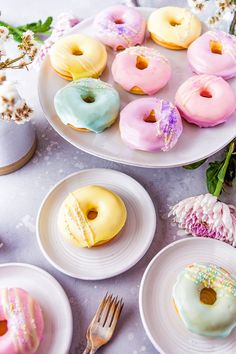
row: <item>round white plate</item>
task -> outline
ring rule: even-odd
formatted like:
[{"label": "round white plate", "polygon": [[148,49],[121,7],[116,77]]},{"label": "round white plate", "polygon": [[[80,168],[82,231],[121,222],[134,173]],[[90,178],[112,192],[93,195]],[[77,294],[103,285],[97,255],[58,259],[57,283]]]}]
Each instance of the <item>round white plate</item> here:
[{"label": "round white plate", "polygon": [[206,353],[223,354],[231,354],[235,353],[236,343],[236,329],[227,338],[221,339],[214,339],[196,335],[188,331],[174,308],[172,297],[172,288],[176,281],[178,274],[182,271],[185,266],[195,262],[210,262],[223,267],[230,272],[235,274],[236,264],[236,252],[233,247],[220,241],[204,238],[189,238],[172,243],[166,247],[153,258],[145,272],[141,283],[139,301],[140,311],[143,324],[146,332],[156,349],[165,354],[202,354]]},{"label": "round white plate", "polygon": [[[228,122],[214,128],[208,128],[202,129],[184,122],[184,131],[176,146],[170,152],[143,152],[136,150],[132,150],[125,145],[121,139],[119,130],[118,121],[110,128],[99,134],[80,132],[76,131],[62,123],[55,112],[53,100],[55,94],[61,87],[65,86],[68,82],[57,75],[50,65],[49,56],[44,61],[40,71],[38,88],[39,96],[42,108],[49,122],[56,131],[65,139],[76,147],[89,153],[105,159],[132,165],[146,167],[167,167],[182,166],[202,159],[211,155],[221,149],[235,137],[236,125],[236,112]],[[170,60],[173,72],[172,77],[167,86],[157,93],[158,97],[174,100],[175,93],[180,84],[192,75],[186,56],[186,51],[174,51],[158,46],[149,39],[144,44],[149,47],[155,47]],[[110,69],[115,54],[111,49],[107,49],[108,53],[108,65],[101,77],[102,80],[112,83],[116,89],[120,92],[121,102],[121,108],[131,101],[142,96],[127,93],[116,84],[113,81]],[[71,33],[84,33],[93,36],[95,35],[92,25],[94,19],[90,18],[82,22],[73,29]],[[154,9],[145,8],[138,8],[147,18]],[[234,79],[229,81],[236,91],[236,80]]]},{"label": "round white plate", "polygon": [[37,352],[37,354],[64,354],[70,353],[69,352],[72,337],[73,325],[72,313],[68,299],[63,289],[56,279],[52,277],[49,273],[37,267],[28,264],[20,263],[8,263],[0,265],[0,287],[19,287],[29,292],[39,303],[42,308],[45,322],[45,330],[43,339]]},{"label": "round white plate", "polygon": [[[37,222],[37,235],[39,244],[42,251],[49,262],[62,272],[76,278],[90,280],[95,280],[108,278],[119,274],[127,270],[137,263],[144,256],[152,241],[155,233],[156,225],[156,216],[153,204],[146,190],[136,181],[127,175],[114,170],[104,169],[91,169],[89,170],[83,170],[67,177],[61,181],[51,190],[42,203],[39,212]],[[125,225],[119,234],[111,241],[101,246],[89,249],[85,248],[77,248],[67,242],[61,236],[57,224],[57,219],[59,208],[63,201],[69,193],[85,185],[101,185],[113,191],[119,195],[125,203],[127,210],[127,220]]]}]

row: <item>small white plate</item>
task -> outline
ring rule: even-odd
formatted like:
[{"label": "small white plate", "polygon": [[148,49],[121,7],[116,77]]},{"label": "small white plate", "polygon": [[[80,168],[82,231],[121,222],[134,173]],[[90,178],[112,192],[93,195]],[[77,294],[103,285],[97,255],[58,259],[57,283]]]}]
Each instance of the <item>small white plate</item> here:
[{"label": "small white plate", "polygon": [[[121,139],[119,129],[118,121],[110,128],[99,134],[84,132],[79,132],[63,124],[56,114],[54,107],[54,96],[57,91],[69,82],[59,77],[51,67],[49,57],[46,57],[41,67],[39,75],[38,92],[41,105],[47,119],[54,129],[66,140],[78,148],[91,154],[105,159],[127,164],[132,165],[151,168],[154,167],[170,167],[181,166],[192,163],[207,157],[215,153],[225,146],[235,137],[236,125],[236,111],[232,116],[227,123],[218,126],[213,128],[206,128],[202,129],[192,124],[184,123],[184,130],[176,146],[168,152],[144,152],[128,148]],[[174,102],[175,93],[179,86],[183,82],[189,77],[193,75],[186,57],[186,50],[174,51],[157,45],[151,39],[145,41],[144,45],[156,48],[170,60],[172,68],[172,76],[168,84],[161,90],[157,93],[157,97],[168,99]],[[133,100],[141,98],[140,96],[127,93],[116,84],[113,80],[111,72],[111,65],[116,53],[108,48],[108,60],[107,67],[101,77],[102,80],[109,82],[119,91],[121,99],[121,108]],[[83,21],[72,29],[71,33],[83,33],[92,36],[96,36],[93,27],[93,17]],[[139,11],[147,18],[156,9],[148,8],[139,8]],[[232,79],[228,81],[236,91],[236,79]],[[162,2],[161,6],[168,6],[170,2],[166,0]]]},{"label": "small white plate", "polygon": [[49,273],[37,267],[28,264],[20,263],[7,263],[0,265],[0,287],[19,287],[29,292],[39,303],[42,308],[45,324],[44,336],[37,353],[38,354],[65,354],[69,353],[72,338],[73,324],[72,313],[68,299],[63,289],[56,279],[52,277]]},{"label": "small white plate", "polygon": [[[51,190],[42,203],[39,212],[37,220],[37,235],[39,244],[43,253],[50,263],[62,272],[73,277],[81,279],[92,280],[105,279],[119,274],[127,270],[137,263],[144,256],[152,241],[155,233],[156,225],[156,216],[154,207],[149,195],[146,191],[139,183],[129,176],[114,170],[104,169],[91,169],[80,171],[67,177],[61,181]],[[127,210],[127,220],[125,225],[119,234],[111,241],[101,246],[89,249],[83,248],[77,248],[64,240],[58,229],[57,222],[58,212],[61,204],[69,193],[85,185],[101,185],[113,191],[119,195],[125,203]]]},{"label": "small white plate", "polygon": [[182,271],[185,266],[195,262],[210,262],[220,266],[232,273],[235,274],[236,264],[236,252],[233,247],[220,241],[204,238],[189,238],[175,242],[166,247],[154,257],[145,271],[141,284],[139,302],[141,316],[144,327],[155,348],[162,353],[171,354],[202,354],[206,353],[223,354],[232,354],[236,352],[236,329],[227,338],[221,339],[214,339],[196,335],[188,331],[175,310],[172,299],[172,289],[178,274]]}]

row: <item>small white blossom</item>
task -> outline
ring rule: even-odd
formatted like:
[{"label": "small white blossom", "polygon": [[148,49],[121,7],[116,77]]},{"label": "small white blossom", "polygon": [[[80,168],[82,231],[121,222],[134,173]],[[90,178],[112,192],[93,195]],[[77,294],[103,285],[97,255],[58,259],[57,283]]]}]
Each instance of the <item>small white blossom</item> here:
[{"label": "small white blossom", "polygon": [[235,247],[236,247],[236,209],[234,206],[228,205],[222,202],[218,201],[216,197],[208,193],[208,194],[191,197],[183,200],[174,206],[168,215],[174,217],[174,222],[176,222],[180,228],[185,230],[188,233],[194,236],[208,237],[220,240],[228,243]]},{"label": "small white blossom", "polygon": [[34,39],[34,32],[30,30],[28,30],[23,33],[23,37],[29,37],[31,40],[32,42]]},{"label": "small white blossom", "polygon": [[0,40],[5,41],[8,39],[9,35],[9,31],[6,27],[2,26],[0,26]]}]

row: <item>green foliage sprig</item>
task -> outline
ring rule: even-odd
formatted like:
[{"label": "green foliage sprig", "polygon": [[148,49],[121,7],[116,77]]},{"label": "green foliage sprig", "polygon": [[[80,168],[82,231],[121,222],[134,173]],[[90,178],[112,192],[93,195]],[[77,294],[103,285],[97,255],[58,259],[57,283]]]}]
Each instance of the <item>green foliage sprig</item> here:
[{"label": "green foliage sprig", "polygon": [[[221,193],[225,185],[232,186],[236,181],[236,137],[228,146],[225,155],[224,159],[219,161],[210,162],[206,172],[206,180],[208,191],[213,195],[218,197]],[[205,163],[207,158],[196,163],[191,164],[183,167],[189,170],[193,170]]]},{"label": "green foliage sprig", "polygon": [[13,37],[15,41],[20,42],[22,41],[23,33],[27,31],[28,30],[32,31],[34,34],[34,39],[40,43],[44,42],[38,37],[41,35],[50,35],[51,33],[51,27],[53,19],[50,15],[44,22],[41,20],[23,25],[15,27],[3,21],[0,21],[0,26],[4,26],[4,27],[8,28],[9,32]]}]

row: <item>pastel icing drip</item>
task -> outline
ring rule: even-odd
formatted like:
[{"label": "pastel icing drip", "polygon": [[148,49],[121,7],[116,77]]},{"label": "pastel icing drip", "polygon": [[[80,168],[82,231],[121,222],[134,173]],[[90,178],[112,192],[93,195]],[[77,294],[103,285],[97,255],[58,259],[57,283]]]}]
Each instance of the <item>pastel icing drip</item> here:
[{"label": "pastel icing drip", "polygon": [[115,5],[104,10],[99,13],[96,17],[94,23],[96,34],[101,41],[105,44],[111,47],[115,50],[128,47],[134,45],[142,43],[145,35],[145,20],[139,11],[131,7],[120,5]]},{"label": "pastel icing drip", "polygon": [[[43,320],[41,310],[39,306],[28,293],[21,289],[15,288],[10,289],[6,288],[4,289],[0,289],[0,320],[2,316],[7,320],[8,332],[11,339],[10,343],[8,339],[4,344],[4,337],[0,338],[1,342],[0,353],[8,353],[24,354],[30,354],[35,353],[38,348],[42,336],[43,326]],[[1,347],[4,347],[4,352],[1,351]]]},{"label": "pastel icing drip", "polygon": [[99,31],[104,33],[104,31],[107,35],[114,36],[114,35],[120,37],[120,36],[129,44],[131,43],[130,38],[135,37],[139,32],[139,30],[129,25],[128,27],[127,24],[117,24],[113,21],[108,19],[109,20],[104,20],[99,22],[99,26],[100,25]]},{"label": "pastel icing drip", "polygon": [[212,288],[215,290],[221,289],[236,297],[236,281],[230,274],[220,267],[213,264],[207,264],[195,263],[185,268],[185,276],[189,279],[193,281],[196,285],[200,285],[200,284],[204,287],[208,288]]},{"label": "pastel icing drip", "polygon": [[223,31],[218,30],[216,31],[210,31],[205,34],[205,35],[209,35],[212,40],[218,41],[222,44],[223,50],[223,52],[228,54],[232,57],[236,64],[236,40],[235,36],[231,35],[230,34]]},{"label": "pastel icing drip", "polygon": [[90,227],[85,215],[80,207],[79,203],[76,197],[75,197],[72,192],[70,195],[73,199],[72,203],[68,204],[65,205],[64,214],[65,227],[69,238],[76,241],[81,242],[87,246],[88,247],[92,247],[95,243],[95,238],[93,232]]},{"label": "pastel icing drip", "polygon": [[174,26],[176,37],[179,43],[185,43],[190,34],[192,28],[191,27],[191,23],[193,19],[194,15],[190,12],[188,10],[184,9],[182,21],[182,24],[179,26]]},{"label": "pastel icing drip", "polygon": [[99,41],[91,37],[80,34],[73,34],[75,35],[66,36],[59,39],[52,47],[50,51],[50,58],[51,64],[55,71],[64,78],[68,80],[74,80],[82,78],[93,77],[98,78],[105,68],[107,60],[107,54],[105,46]]},{"label": "pastel icing drip", "polygon": [[194,235],[192,236],[208,237],[220,240],[230,244],[236,248],[236,211],[235,207],[226,204],[218,201],[216,197],[208,193],[208,194],[187,198],[181,201],[172,208],[168,216],[174,216],[174,221],[183,229],[188,233]]},{"label": "pastel icing drip", "polygon": [[197,75],[190,78],[184,83],[184,86],[180,86],[179,90],[180,94],[183,94],[182,102],[185,106],[189,100],[197,93],[201,93],[199,91],[203,89],[208,90],[210,85],[214,84],[214,82],[221,80],[219,77],[211,75],[205,75],[201,74],[203,75]]},{"label": "pastel icing drip", "polygon": [[[82,79],[71,82],[56,93],[54,100],[55,109],[59,117],[64,124],[69,124],[73,127],[87,129],[96,133],[99,133],[113,124],[119,113],[120,101],[118,92],[109,84],[98,79],[86,78],[87,79]],[[86,97],[90,97],[93,99],[92,103],[86,103]]]},{"label": "pastel icing drip", "polygon": [[157,126],[157,136],[164,136],[164,146],[162,149],[163,151],[167,151],[171,149],[175,143],[176,143],[175,138],[177,131],[176,129],[179,117],[178,118],[178,113],[175,107],[171,102],[163,100],[161,100],[160,103],[159,107],[156,112],[156,115],[158,119],[156,124]]},{"label": "pastel icing drip", "polygon": [[75,247],[88,248],[102,244],[107,242],[117,235],[124,225],[126,220],[126,209],[124,204],[120,197],[111,191],[102,186],[90,185],[79,188],[68,195],[62,204],[58,214],[58,227],[61,235]]},{"label": "pastel icing drip", "polygon": [[169,62],[167,58],[164,56],[157,50],[156,49],[143,46],[136,46],[127,48],[122,52],[118,54],[117,55],[117,56],[127,54],[137,56],[143,56],[147,58],[148,59],[157,59],[161,60],[165,62]]},{"label": "pastel icing drip", "polygon": [[100,89],[109,89],[114,90],[114,89],[111,84],[110,84],[99,79],[87,78],[83,78],[85,79],[72,81],[72,82],[69,84],[72,88],[73,86],[78,87],[87,91],[87,90]]}]

